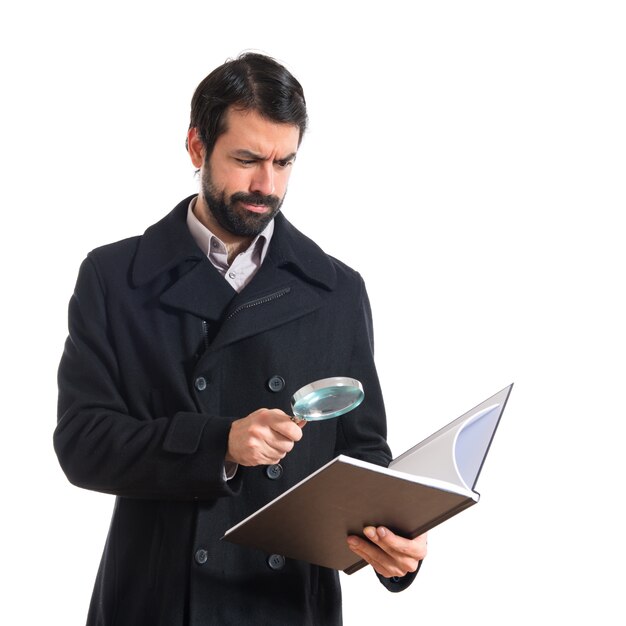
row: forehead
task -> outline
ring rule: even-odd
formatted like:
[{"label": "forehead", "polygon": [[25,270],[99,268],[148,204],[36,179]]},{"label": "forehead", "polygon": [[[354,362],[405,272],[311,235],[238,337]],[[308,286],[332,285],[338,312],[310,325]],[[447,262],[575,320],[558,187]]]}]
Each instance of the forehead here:
[{"label": "forehead", "polygon": [[244,110],[230,107],[225,114],[225,123],[226,131],[219,136],[214,147],[229,150],[246,150],[263,155],[284,156],[297,153],[300,131],[298,126],[290,124],[279,123],[269,120],[253,110]]}]

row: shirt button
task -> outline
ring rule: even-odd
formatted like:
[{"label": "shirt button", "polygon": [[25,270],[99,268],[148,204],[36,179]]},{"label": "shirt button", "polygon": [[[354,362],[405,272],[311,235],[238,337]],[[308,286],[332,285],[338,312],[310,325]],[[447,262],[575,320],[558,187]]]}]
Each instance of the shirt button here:
[{"label": "shirt button", "polygon": [[283,569],[285,565],[285,557],[281,555],[277,554],[273,554],[268,557],[267,562],[269,566],[272,570],[278,571]]},{"label": "shirt button", "polygon": [[272,480],[276,480],[282,476],[283,470],[282,466],[279,464],[275,464],[267,466],[265,471],[268,478]]},{"label": "shirt button", "polygon": [[194,558],[197,564],[202,565],[203,565],[207,562],[208,558],[208,554],[207,550],[203,549],[198,549],[195,554]]},{"label": "shirt button", "polygon": [[205,390],[207,386],[207,382],[205,378],[201,376],[195,379],[194,384],[195,388],[199,391],[203,391]]},{"label": "shirt button", "polygon": [[235,272],[231,272],[230,271],[229,276],[231,279],[235,279],[237,275],[236,274]]},{"label": "shirt button", "polygon": [[279,392],[283,390],[285,386],[285,380],[281,376],[275,375],[268,380],[267,385],[270,391],[275,392]]}]

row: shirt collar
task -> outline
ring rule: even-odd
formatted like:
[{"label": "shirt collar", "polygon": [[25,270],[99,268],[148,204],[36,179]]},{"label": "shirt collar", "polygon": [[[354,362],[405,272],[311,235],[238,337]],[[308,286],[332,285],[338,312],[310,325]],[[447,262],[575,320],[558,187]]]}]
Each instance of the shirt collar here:
[{"label": "shirt collar", "polygon": [[[150,226],[137,240],[137,251],[134,259],[131,279],[135,288],[146,285],[160,275],[183,263],[208,259],[198,246],[191,234],[187,222],[188,206],[195,194],[184,199],[171,211],[156,223]],[[276,267],[299,274],[301,277],[326,289],[333,290],[337,282],[337,272],[342,265],[324,253],[317,244],[301,233],[279,212],[274,219],[274,230],[272,236],[272,245],[267,247],[267,257],[264,262],[271,261]]]},{"label": "shirt collar", "polygon": [[[198,220],[193,211],[197,198],[197,196],[190,201],[187,212],[187,224],[189,231],[197,245],[207,257],[211,258],[211,253],[217,249],[226,251],[226,247],[223,241]],[[257,264],[261,265],[265,259],[274,230],[274,220],[272,219],[267,225],[264,230],[255,237],[248,248],[243,254],[249,254],[253,257],[259,255]],[[215,241],[219,245],[214,245]]]}]

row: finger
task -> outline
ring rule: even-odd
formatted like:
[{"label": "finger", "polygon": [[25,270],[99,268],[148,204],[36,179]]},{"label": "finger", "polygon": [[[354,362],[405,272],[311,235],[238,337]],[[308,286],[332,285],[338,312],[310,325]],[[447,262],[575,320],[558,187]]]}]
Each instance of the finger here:
[{"label": "finger", "polygon": [[272,431],[293,442],[299,441],[303,437],[302,427],[299,423],[295,423],[289,416],[281,411],[279,414],[275,415],[269,425]]},{"label": "finger", "polygon": [[278,463],[293,447],[295,442],[275,432],[266,425],[250,422],[246,419],[234,421],[229,435],[228,452],[228,459],[245,466],[252,466]]},{"label": "finger", "polygon": [[410,571],[403,567],[392,559],[388,555],[375,545],[369,542],[354,536],[348,537],[348,544],[351,550],[374,568],[377,573],[384,577],[389,578],[396,576],[401,577]]},{"label": "finger", "polygon": [[[300,419],[294,416],[287,414],[279,409],[265,409],[263,412],[263,420],[271,428],[282,434],[293,441],[299,441],[302,436],[301,430],[307,424],[306,420]],[[299,430],[293,427],[295,426],[299,427]]]},{"label": "finger", "polygon": [[384,565],[376,561],[374,557],[366,550],[362,550],[355,547],[351,547],[352,551],[364,561],[375,569],[376,572],[387,578],[391,578],[394,574],[388,570]]},{"label": "finger", "polygon": [[258,457],[260,461],[260,464],[273,464],[278,463],[285,458],[294,447],[294,442],[287,440],[280,441],[274,440],[265,440],[262,444],[258,451]]},{"label": "finger", "polygon": [[425,551],[422,547],[423,539],[413,540],[404,538],[394,534],[389,529],[382,527],[376,528],[371,526],[364,529],[364,534],[382,553],[374,552],[373,555],[380,564],[388,571],[394,571],[395,576],[402,576],[410,572],[416,571],[419,565],[419,561],[425,556]]},{"label": "finger", "polygon": [[301,439],[302,435],[301,429],[292,423],[288,415],[279,409],[265,409],[255,412],[253,421],[248,427],[251,435],[261,440],[271,442],[275,441],[280,442],[288,442],[292,443]]},{"label": "finger", "polygon": [[365,527],[364,532],[365,536],[378,546],[389,555],[395,558],[421,560],[426,557],[427,549],[427,535],[424,534],[413,539],[408,539],[394,533],[386,527],[381,526],[377,527]]},{"label": "finger", "polygon": [[264,442],[266,453],[273,456],[277,456],[282,459],[294,448],[294,441],[283,437],[279,435],[280,436],[271,436]]}]

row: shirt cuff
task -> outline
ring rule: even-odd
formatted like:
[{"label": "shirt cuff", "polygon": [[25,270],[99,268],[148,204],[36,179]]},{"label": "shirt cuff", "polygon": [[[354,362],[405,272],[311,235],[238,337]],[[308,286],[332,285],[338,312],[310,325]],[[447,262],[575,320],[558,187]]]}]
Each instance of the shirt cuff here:
[{"label": "shirt cuff", "polygon": [[238,464],[230,461],[225,461],[223,469],[223,477],[225,481],[231,480],[236,474],[238,468]]}]

